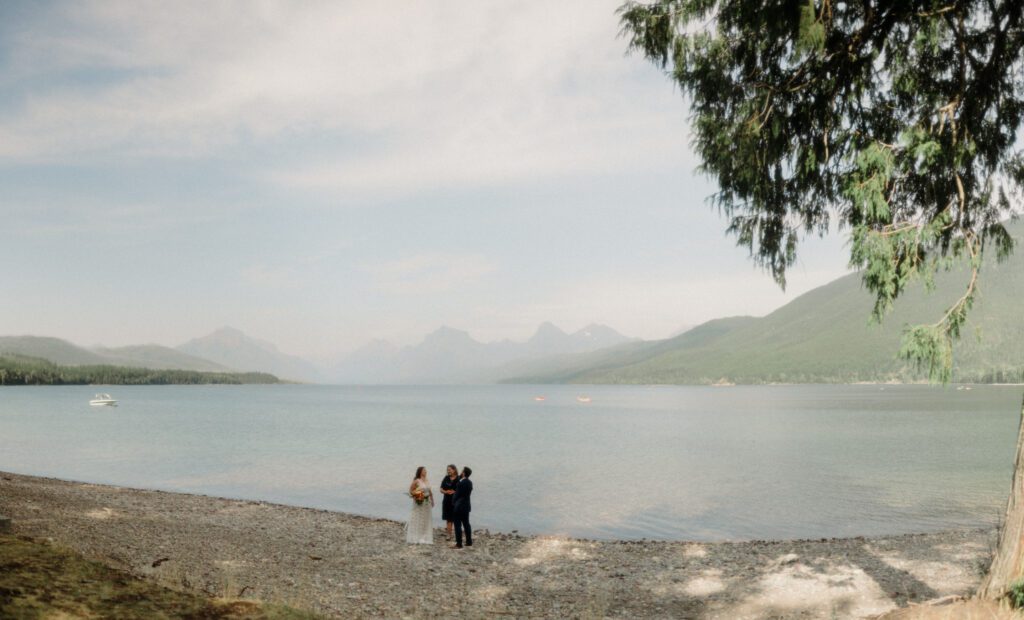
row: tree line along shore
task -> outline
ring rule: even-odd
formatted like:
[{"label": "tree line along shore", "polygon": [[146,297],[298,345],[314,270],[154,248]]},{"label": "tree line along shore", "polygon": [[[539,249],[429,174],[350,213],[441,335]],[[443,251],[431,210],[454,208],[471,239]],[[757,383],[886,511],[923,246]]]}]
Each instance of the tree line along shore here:
[{"label": "tree line along shore", "polygon": [[89,365],[73,366],[59,365],[44,359],[10,354],[0,354],[0,385],[83,385],[98,384],[121,385],[188,385],[211,384],[270,384],[283,383],[280,379],[268,373],[252,372],[241,373],[213,372],[169,369],[154,369],[108,365]]},{"label": "tree line along shore", "polygon": [[[267,384],[289,383],[269,373],[257,372],[220,372],[171,369],[154,369],[130,366],[107,365],[61,365],[42,358],[0,352],[0,386],[33,385],[144,385]],[[861,375],[755,375],[730,377],[728,381],[703,377],[691,383],[697,385],[840,383],[921,383],[922,379],[909,376],[879,378],[874,381],[865,381]],[[1004,368],[962,374],[957,377],[959,383],[986,384],[1024,384],[1024,368]],[[673,385],[671,381],[651,381],[645,376],[632,381],[615,378],[604,382],[610,384],[648,384]],[[532,383],[549,383],[549,377],[535,377],[521,381]]]}]

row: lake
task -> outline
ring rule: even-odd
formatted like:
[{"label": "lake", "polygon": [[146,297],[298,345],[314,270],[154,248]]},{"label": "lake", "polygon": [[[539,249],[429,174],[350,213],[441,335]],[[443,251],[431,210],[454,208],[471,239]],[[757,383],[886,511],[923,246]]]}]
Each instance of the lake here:
[{"label": "lake", "polygon": [[[973,390],[931,386],[742,386],[722,388],[681,386],[485,386],[367,387],[273,385],[261,386],[0,387],[0,470],[98,483],[262,500],[405,520],[410,506],[405,493],[417,465],[427,465],[435,490],[448,462],[474,468],[473,524],[476,528],[597,538],[727,540],[877,535],[995,526],[1001,516],[1009,487],[1023,388],[1019,386],[973,386]],[[96,391],[108,391],[122,403],[116,408],[93,408],[87,403]]]}]

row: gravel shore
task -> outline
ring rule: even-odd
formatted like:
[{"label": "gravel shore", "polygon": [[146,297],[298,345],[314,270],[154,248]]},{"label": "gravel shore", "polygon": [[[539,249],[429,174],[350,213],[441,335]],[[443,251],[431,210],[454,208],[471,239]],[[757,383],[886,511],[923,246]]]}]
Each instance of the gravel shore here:
[{"label": "gravel shore", "polygon": [[872,538],[724,543],[594,541],[475,532],[473,549],[451,550],[438,529],[434,545],[405,545],[402,523],[321,510],[183,494],[140,490],[2,473],[0,477],[0,514],[11,517],[13,533],[52,539],[89,557],[166,584],[225,597],[251,597],[312,610],[332,617],[443,618],[867,618],[912,603],[952,595],[968,595],[980,581],[994,546],[995,531],[964,531]]}]

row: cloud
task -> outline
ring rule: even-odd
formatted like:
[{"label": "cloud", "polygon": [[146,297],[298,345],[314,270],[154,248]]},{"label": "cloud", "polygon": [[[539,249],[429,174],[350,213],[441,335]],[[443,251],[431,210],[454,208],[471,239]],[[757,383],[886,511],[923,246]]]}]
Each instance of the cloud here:
[{"label": "cloud", "polygon": [[222,220],[233,211],[225,208],[211,210],[205,204],[203,208],[189,209],[146,203],[110,204],[96,204],[88,200],[78,199],[71,206],[53,201],[43,201],[0,203],[4,217],[8,224],[6,232],[20,236],[55,237],[80,237],[90,235],[109,241],[114,238],[129,240],[135,235],[203,227]]},{"label": "cloud", "polygon": [[[544,320],[572,330],[592,322],[606,323],[630,335],[658,337],[721,312],[755,311],[783,301],[770,279],[745,269],[734,279],[702,284],[683,279],[691,261],[680,261],[679,279],[667,274],[672,257],[697,251],[657,233],[684,224],[697,237],[702,218],[666,218],[660,211],[692,208],[708,187],[686,175],[696,164],[687,147],[686,106],[667,78],[640,58],[626,56],[614,11],[622,0],[423,2],[400,6],[370,2],[140,2],[54,3],[6,13],[0,31],[0,166],[6,191],[0,209],[8,221],[7,260],[27,263],[24,290],[46,300],[74,285],[74,275],[98,263],[121,290],[146,293],[154,314],[138,319],[132,335],[174,329],[183,340],[199,325],[246,319],[263,333],[283,332],[281,346],[324,352],[327,346],[354,346],[369,335],[414,340],[441,322],[469,329],[479,338],[527,337]],[[214,318],[181,323],[177,302],[184,298]],[[92,262],[57,271],[39,257],[85,256]],[[26,312],[16,329],[43,333],[61,321],[37,322]],[[312,256],[337,242],[351,245],[326,257]],[[100,339],[80,320],[84,340]],[[707,263],[719,262],[717,250],[707,250]],[[129,330],[119,323],[116,337],[128,339]]]},{"label": "cloud", "polygon": [[495,271],[497,267],[484,257],[477,255],[458,255],[434,253],[427,253],[365,267],[364,270],[372,275],[377,289],[386,293],[398,295],[423,295],[449,292],[464,287],[477,281],[484,276]]},{"label": "cloud", "polygon": [[274,162],[266,177],[284,186],[360,197],[403,194],[441,187],[504,183],[515,180],[640,168],[663,159],[686,157],[682,136],[663,128],[681,124],[682,109],[663,80],[636,58],[625,61],[614,10],[619,2],[574,2],[517,4],[481,2],[472,5],[424,3],[396,9],[377,3],[228,3],[187,5],[154,3],[63,5],[13,39],[9,76],[32,76],[17,90],[21,104],[0,114],[0,161],[78,161],[83,155],[116,161],[144,157],[214,157],[236,148],[318,137],[332,146],[289,162]]},{"label": "cloud", "polygon": [[273,267],[261,264],[251,266],[243,270],[242,275],[243,281],[255,287],[265,289],[269,288],[276,289],[300,289],[307,285],[299,276],[299,272],[292,268],[283,266]]},{"label": "cloud", "polygon": [[349,243],[336,241],[317,251],[288,257],[273,264],[262,262],[251,265],[242,270],[241,276],[243,282],[260,289],[293,289],[316,288],[321,271],[336,262],[342,254],[351,248]]}]

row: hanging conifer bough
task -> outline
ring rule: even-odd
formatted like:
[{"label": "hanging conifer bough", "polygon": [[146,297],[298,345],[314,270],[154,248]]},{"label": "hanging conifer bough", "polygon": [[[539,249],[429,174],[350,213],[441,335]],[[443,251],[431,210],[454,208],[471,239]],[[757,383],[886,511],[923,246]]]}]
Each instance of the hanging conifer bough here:
[{"label": "hanging conifer bough", "polygon": [[[898,355],[926,370],[933,381],[949,382],[953,366],[953,349],[978,290],[983,257],[989,253],[1003,260],[1014,248],[1003,222],[1020,211],[1024,178],[1024,2],[1017,0],[860,1],[804,0],[659,0],[625,3],[618,11],[629,47],[666,70],[690,101],[694,148],[702,161],[701,170],[717,181],[719,190],[711,200],[729,219],[728,230],[783,287],[802,235],[827,233],[833,220],[850,232],[850,260],[875,298],[873,318],[880,321],[907,287],[918,282],[929,288],[937,271],[966,266],[963,293],[934,323],[906,327]],[[1024,574],[1024,467],[1019,457],[1009,509],[1020,513],[1012,524],[1008,513],[997,558],[981,592],[998,597]]]}]

